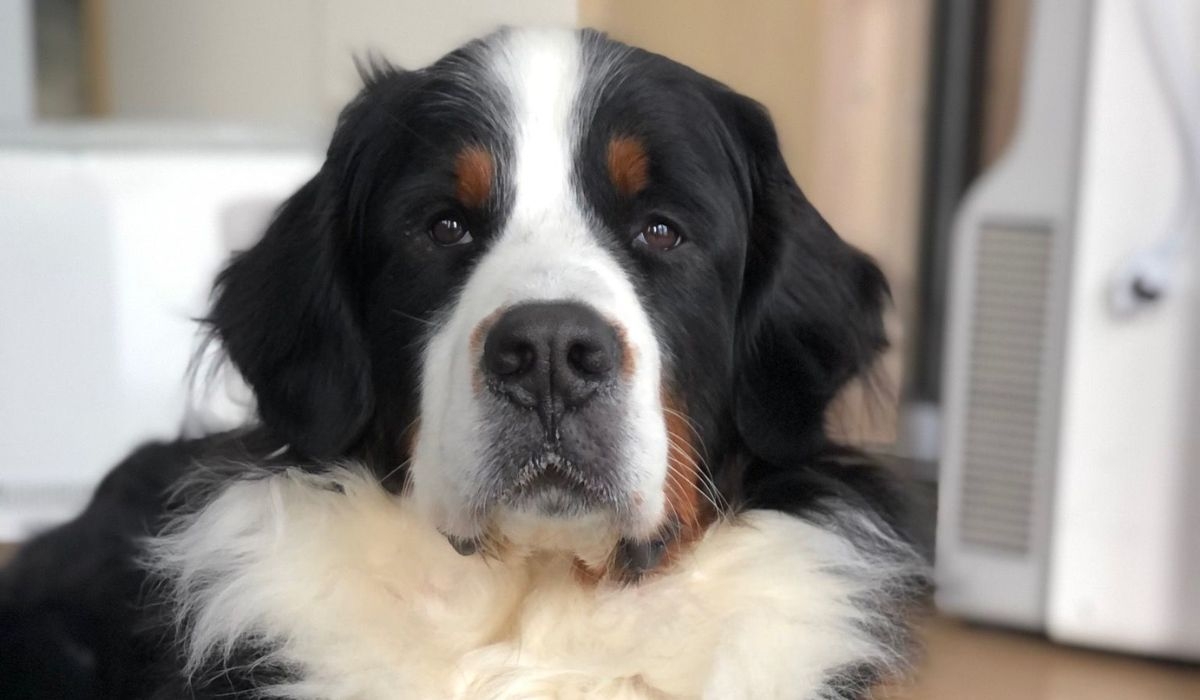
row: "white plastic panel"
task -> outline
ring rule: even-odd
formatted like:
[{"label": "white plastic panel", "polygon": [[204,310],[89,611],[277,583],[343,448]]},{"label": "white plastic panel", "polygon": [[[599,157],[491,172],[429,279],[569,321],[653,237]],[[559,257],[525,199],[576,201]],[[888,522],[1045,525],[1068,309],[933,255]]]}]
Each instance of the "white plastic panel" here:
[{"label": "white plastic panel", "polygon": [[[972,186],[955,220],[948,306],[936,562],[937,604],[944,611],[974,619],[1036,629],[1044,624],[1045,582],[1053,492],[1061,352],[1073,224],[1091,4],[1086,0],[1048,0],[1033,4],[1020,118],[1013,143],[1001,161]],[[1004,372],[987,358],[1005,339],[980,339],[979,332],[994,334],[1004,313],[1025,314],[1025,320],[1005,331],[1030,333],[1032,344],[1010,343],[1020,356],[1019,381],[1038,390],[1006,405],[1003,415],[1019,433],[994,442],[998,418],[979,417],[979,405],[993,401]],[[1045,257],[1021,299],[1011,299],[1013,280],[995,285],[1014,273],[1015,259],[1030,252],[1017,250],[1012,261],[992,261],[987,238],[998,235],[1038,249]],[[1002,471],[1021,480],[1016,493],[981,504],[983,479],[999,480]],[[984,533],[988,524],[1009,532]],[[993,452],[986,463],[978,458],[984,450]]]},{"label": "white plastic panel", "polygon": [[[1181,183],[1181,153],[1139,32],[1134,3],[1123,0],[1098,2],[1083,161],[1086,167],[1080,193],[1077,245],[1073,268],[1061,420],[1062,429],[1047,612],[1048,631],[1059,640],[1155,654],[1200,658],[1200,426],[1200,231],[1193,231],[1184,256],[1175,262],[1170,292],[1158,304],[1129,319],[1113,315],[1108,304],[1110,280],[1131,254],[1160,237]],[[1177,0],[1191,11],[1187,29],[1200,47],[1200,2]],[[1196,75],[1200,75],[1200,53],[1193,53]]]}]

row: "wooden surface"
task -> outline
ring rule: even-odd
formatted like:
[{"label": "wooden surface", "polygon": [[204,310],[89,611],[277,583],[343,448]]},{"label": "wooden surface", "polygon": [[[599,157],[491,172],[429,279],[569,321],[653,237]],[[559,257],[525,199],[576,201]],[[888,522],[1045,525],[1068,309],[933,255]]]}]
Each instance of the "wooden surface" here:
[{"label": "wooden surface", "polygon": [[112,112],[111,98],[112,92],[109,68],[109,48],[107,44],[108,28],[105,23],[107,12],[107,0],[84,0],[81,7],[82,19],[82,35],[84,63],[82,67],[86,97],[86,108],[88,117],[106,117]]},{"label": "wooden surface", "polygon": [[915,682],[908,687],[881,691],[875,696],[879,700],[1200,700],[1200,666],[1155,661],[1055,645],[1038,636],[967,625],[957,621],[935,618],[926,625],[926,657],[917,670]]},{"label": "wooden surface", "polygon": [[989,35],[987,42],[986,68],[981,141],[980,164],[981,170],[995,163],[1007,147],[1015,130],[1019,112],[1028,27],[1031,4],[1030,0],[1005,0],[1001,2],[990,2],[988,8]]}]

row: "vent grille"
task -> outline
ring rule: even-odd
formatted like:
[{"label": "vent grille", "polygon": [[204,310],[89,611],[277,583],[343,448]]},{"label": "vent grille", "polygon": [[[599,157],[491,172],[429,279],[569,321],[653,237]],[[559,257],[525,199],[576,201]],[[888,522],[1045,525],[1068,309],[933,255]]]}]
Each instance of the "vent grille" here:
[{"label": "vent grille", "polygon": [[963,480],[961,533],[964,543],[1022,554],[1029,552],[1033,507],[1034,468],[1038,452],[1041,406],[1040,382],[1045,342],[1051,235],[1046,228],[983,228],[976,263],[977,279],[971,329]]}]

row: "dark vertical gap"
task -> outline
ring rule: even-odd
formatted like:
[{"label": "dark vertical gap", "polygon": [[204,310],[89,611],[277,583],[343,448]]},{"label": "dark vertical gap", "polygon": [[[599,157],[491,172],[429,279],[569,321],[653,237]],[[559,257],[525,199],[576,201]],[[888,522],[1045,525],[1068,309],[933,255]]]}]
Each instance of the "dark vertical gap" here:
[{"label": "dark vertical gap", "polygon": [[940,402],[948,269],[953,217],[968,186],[978,173],[983,129],[983,100],[986,76],[989,0],[936,0],[933,11],[930,68],[920,209],[916,330],[909,363],[908,401]]}]

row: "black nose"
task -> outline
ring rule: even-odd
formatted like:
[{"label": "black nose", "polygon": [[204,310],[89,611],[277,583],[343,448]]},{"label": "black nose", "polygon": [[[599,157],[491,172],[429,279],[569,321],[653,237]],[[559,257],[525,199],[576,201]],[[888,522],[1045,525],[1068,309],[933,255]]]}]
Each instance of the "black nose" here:
[{"label": "black nose", "polygon": [[577,303],[525,303],[507,311],[496,321],[488,333],[483,349],[482,366],[492,388],[519,405],[537,409],[548,429],[553,429],[565,409],[579,406],[586,402],[601,388],[613,380],[622,362],[622,348],[615,328],[587,305]]}]

